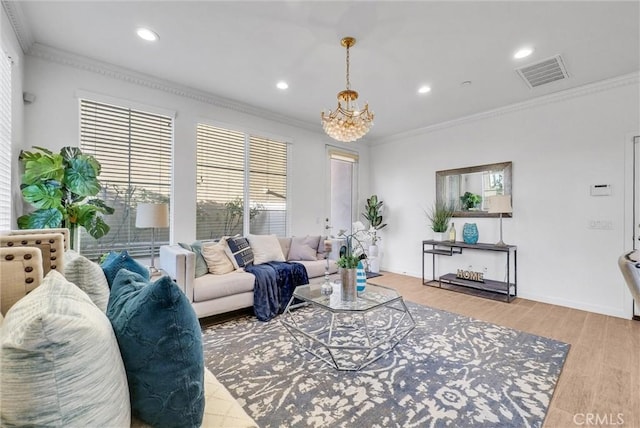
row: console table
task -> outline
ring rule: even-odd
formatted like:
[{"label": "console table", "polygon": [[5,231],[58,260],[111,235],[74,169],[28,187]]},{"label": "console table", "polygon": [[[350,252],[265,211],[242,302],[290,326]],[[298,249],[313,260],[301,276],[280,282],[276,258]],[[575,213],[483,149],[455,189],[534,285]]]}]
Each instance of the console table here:
[{"label": "console table", "polygon": [[[517,245],[498,246],[493,244],[482,243],[470,244],[460,241],[453,242],[449,241],[423,240],[422,245],[422,284],[432,286],[503,301],[510,302],[517,296]],[[473,250],[498,252],[506,254],[507,265],[506,282],[487,279],[481,282],[458,278],[456,273],[448,273],[436,279],[435,270],[436,256],[451,256],[462,254],[464,250]],[[432,254],[432,279],[425,283],[425,254]],[[511,269],[513,269],[514,279],[511,283]]]}]

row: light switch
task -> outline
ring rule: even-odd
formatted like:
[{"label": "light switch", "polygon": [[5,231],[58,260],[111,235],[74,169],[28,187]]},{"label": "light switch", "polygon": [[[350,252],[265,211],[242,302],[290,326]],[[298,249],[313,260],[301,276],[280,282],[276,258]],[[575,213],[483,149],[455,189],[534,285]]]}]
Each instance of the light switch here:
[{"label": "light switch", "polygon": [[591,187],[590,192],[591,196],[610,196],[612,192],[612,186],[609,184],[593,184],[595,185],[591,185]]}]

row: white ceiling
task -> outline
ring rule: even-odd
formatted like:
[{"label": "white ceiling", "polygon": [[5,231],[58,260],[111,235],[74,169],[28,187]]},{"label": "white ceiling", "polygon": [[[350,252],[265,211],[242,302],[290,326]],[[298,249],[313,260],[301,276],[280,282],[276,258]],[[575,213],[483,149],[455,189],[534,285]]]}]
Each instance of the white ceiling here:
[{"label": "white ceiling", "polygon": [[[345,88],[345,51],[339,42],[342,36],[354,36],[359,41],[351,51],[351,85],[376,114],[375,126],[365,140],[382,138],[613,77],[640,71],[639,1],[474,2],[430,1],[303,2],[135,1],[89,2],[32,1],[10,3],[23,19],[20,38],[102,61],[304,121],[321,132],[320,110],[336,108],[336,93]],[[571,78],[530,90],[514,69],[560,53]],[[134,34],[137,26],[149,26],[161,36],[155,44],[142,41]],[[513,60],[513,52],[523,45],[535,46],[534,54],[523,60]],[[417,95],[417,88],[425,83],[433,88],[427,95]],[[290,83],[288,91],[279,91],[274,85],[281,79]],[[472,85],[460,85],[470,79]]]}]

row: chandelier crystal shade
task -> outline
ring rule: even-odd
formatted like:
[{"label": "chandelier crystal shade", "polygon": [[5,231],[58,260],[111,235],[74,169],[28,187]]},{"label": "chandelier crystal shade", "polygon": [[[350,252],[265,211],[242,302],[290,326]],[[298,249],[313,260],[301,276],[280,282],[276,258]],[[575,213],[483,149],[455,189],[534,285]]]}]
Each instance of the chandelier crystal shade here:
[{"label": "chandelier crystal shade", "polygon": [[324,130],[330,137],[338,141],[345,142],[353,142],[366,135],[373,124],[374,114],[368,110],[368,104],[365,104],[364,109],[359,110],[357,103],[358,93],[351,89],[349,75],[349,48],[355,45],[356,40],[352,37],[346,37],[341,40],[341,45],[346,48],[346,89],[338,93],[337,97],[338,101],[338,106],[334,111],[324,112],[321,113],[322,122]]}]

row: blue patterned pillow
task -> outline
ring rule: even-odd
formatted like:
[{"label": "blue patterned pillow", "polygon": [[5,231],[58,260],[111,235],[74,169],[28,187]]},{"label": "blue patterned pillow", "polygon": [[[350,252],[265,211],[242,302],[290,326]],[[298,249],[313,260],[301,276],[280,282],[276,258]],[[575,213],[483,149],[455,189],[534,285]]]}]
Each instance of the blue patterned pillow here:
[{"label": "blue patterned pillow", "polygon": [[254,259],[254,255],[252,250],[248,241],[245,237],[232,237],[227,239],[227,241],[229,248],[239,267],[244,267],[253,264]]},{"label": "blue patterned pillow", "polygon": [[201,330],[196,314],[185,296],[168,276],[163,276],[155,282],[149,283],[142,276],[122,269],[117,275],[112,287],[107,312],[119,344],[127,376],[131,400],[132,413],[148,424],[160,427],[164,426],[199,427],[202,422],[205,401],[204,392],[204,359]]},{"label": "blue patterned pillow", "polygon": [[115,257],[111,256],[107,256],[107,260],[101,265],[106,277],[109,287],[111,288],[114,280],[118,272],[122,269],[126,269],[132,272],[136,272],[148,280],[150,276],[149,273],[149,269],[132,258],[130,256],[127,251],[123,251]]},{"label": "blue patterned pillow", "polygon": [[195,277],[197,278],[204,275],[208,273],[208,267],[205,259],[202,254],[202,242],[196,241],[191,245],[184,243],[179,243],[178,245],[183,248],[187,250],[191,251],[195,253]]}]

